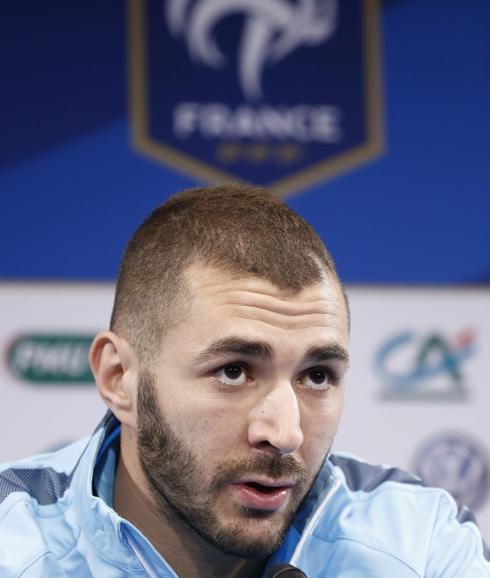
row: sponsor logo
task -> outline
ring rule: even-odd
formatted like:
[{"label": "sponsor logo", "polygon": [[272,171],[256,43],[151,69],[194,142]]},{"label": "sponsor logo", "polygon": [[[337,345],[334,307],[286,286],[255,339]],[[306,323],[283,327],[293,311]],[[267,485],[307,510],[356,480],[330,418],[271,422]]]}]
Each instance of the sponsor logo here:
[{"label": "sponsor logo", "polygon": [[134,141],[137,150],[207,181],[222,182],[239,179],[266,185],[280,193],[286,193],[345,170],[379,154],[381,147],[380,89],[377,21],[379,8],[377,0],[269,0],[130,0],[131,111]]},{"label": "sponsor logo", "polygon": [[475,354],[475,333],[470,329],[450,338],[438,332],[427,334],[418,334],[409,331],[397,334],[389,339],[379,348],[374,360],[376,372],[383,382],[382,399],[387,400],[413,399],[434,400],[465,400],[468,394],[464,376],[464,363]]},{"label": "sponsor logo", "polygon": [[93,384],[94,380],[89,366],[88,355],[93,335],[53,334],[33,334],[20,336],[11,343],[7,353],[7,362],[12,372],[20,379],[36,385],[81,384]]},{"label": "sponsor logo", "polygon": [[460,502],[475,510],[481,508],[488,498],[490,487],[490,461],[488,453],[483,446],[467,434],[450,432],[434,436],[421,446],[414,457],[413,464],[413,470],[427,485],[442,487],[448,491]]}]

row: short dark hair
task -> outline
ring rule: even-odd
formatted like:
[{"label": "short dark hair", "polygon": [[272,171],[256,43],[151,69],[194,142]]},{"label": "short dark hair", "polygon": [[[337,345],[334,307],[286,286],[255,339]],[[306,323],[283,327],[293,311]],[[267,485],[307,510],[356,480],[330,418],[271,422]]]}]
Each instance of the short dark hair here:
[{"label": "short dark hair", "polygon": [[111,329],[124,335],[140,356],[149,360],[167,328],[171,325],[184,302],[186,291],[183,274],[193,264],[213,266],[237,275],[254,276],[268,281],[280,289],[293,294],[322,279],[326,273],[340,283],[332,258],[321,240],[309,224],[289,207],[263,188],[242,184],[231,184],[221,186],[189,189],[173,196],[154,210],[138,229],[128,243],[120,265],[114,306],[111,321]]}]

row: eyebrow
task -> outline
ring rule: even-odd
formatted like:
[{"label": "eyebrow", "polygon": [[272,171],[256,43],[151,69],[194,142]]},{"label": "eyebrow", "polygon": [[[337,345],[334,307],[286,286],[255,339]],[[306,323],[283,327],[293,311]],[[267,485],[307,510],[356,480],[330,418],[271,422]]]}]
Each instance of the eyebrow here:
[{"label": "eyebrow", "polygon": [[204,362],[216,356],[227,354],[231,354],[244,355],[252,357],[257,357],[265,359],[271,359],[275,356],[272,348],[268,343],[260,340],[250,340],[237,337],[228,337],[212,342],[206,349],[199,354],[198,358],[198,362]]},{"label": "eyebrow", "polygon": [[319,362],[333,360],[337,360],[349,366],[349,354],[345,348],[338,344],[331,344],[333,345],[318,346],[314,346],[308,349],[306,353],[305,358],[314,362]]},{"label": "eyebrow", "polygon": [[[250,340],[238,337],[230,337],[217,340],[213,342],[204,350],[198,355],[197,362],[202,363],[208,361],[217,356],[229,354],[242,355],[261,358],[268,361],[274,357],[274,352],[271,346],[267,342],[259,340]],[[349,364],[349,356],[345,348],[338,344],[334,343],[329,345],[312,346],[307,351],[305,355],[305,359],[313,362],[319,362],[331,360],[337,360],[347,365]]]}]

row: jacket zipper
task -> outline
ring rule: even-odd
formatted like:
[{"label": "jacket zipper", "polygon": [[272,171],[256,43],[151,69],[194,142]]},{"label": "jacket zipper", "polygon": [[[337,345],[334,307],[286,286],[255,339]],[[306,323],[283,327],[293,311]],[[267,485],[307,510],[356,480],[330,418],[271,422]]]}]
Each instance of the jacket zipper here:
[{"label": "jacket zipper", "polygon": [[319,506],[308,523],[303,533],[301,538],[294,551],[290,561],[291,565],[295,565],[300,555],[306,541],[310,536],[328,502],[330,501],[337,490],[341,486],[341,481],[337,479],[329,490]]}]

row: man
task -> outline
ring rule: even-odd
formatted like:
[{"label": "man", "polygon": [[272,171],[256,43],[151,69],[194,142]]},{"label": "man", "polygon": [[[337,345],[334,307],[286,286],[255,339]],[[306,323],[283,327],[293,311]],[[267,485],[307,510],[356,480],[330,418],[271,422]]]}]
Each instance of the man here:
[{"label": "man", "polygon": [[91,349],[91,366],[101,395],[110,411],[92,437],[58,451],[4,467],[0,477],[0,577],[75,577],[256,577],[277,574],[276,564],[291,563],[310,577],[475,578],[490,575],[481,537],[468,511],[459,509],[446,491],[424,487],[419,480],[398,470],[375,467],[344,456],[328,455],[341,416],[344,377],[348,364],[349,315],[347,301],[330,255],[309,225],[285,205],[261,189],[240,184],[182,192],[154,211],[130,240],[121,263],[110,330],[97,335]]}]

